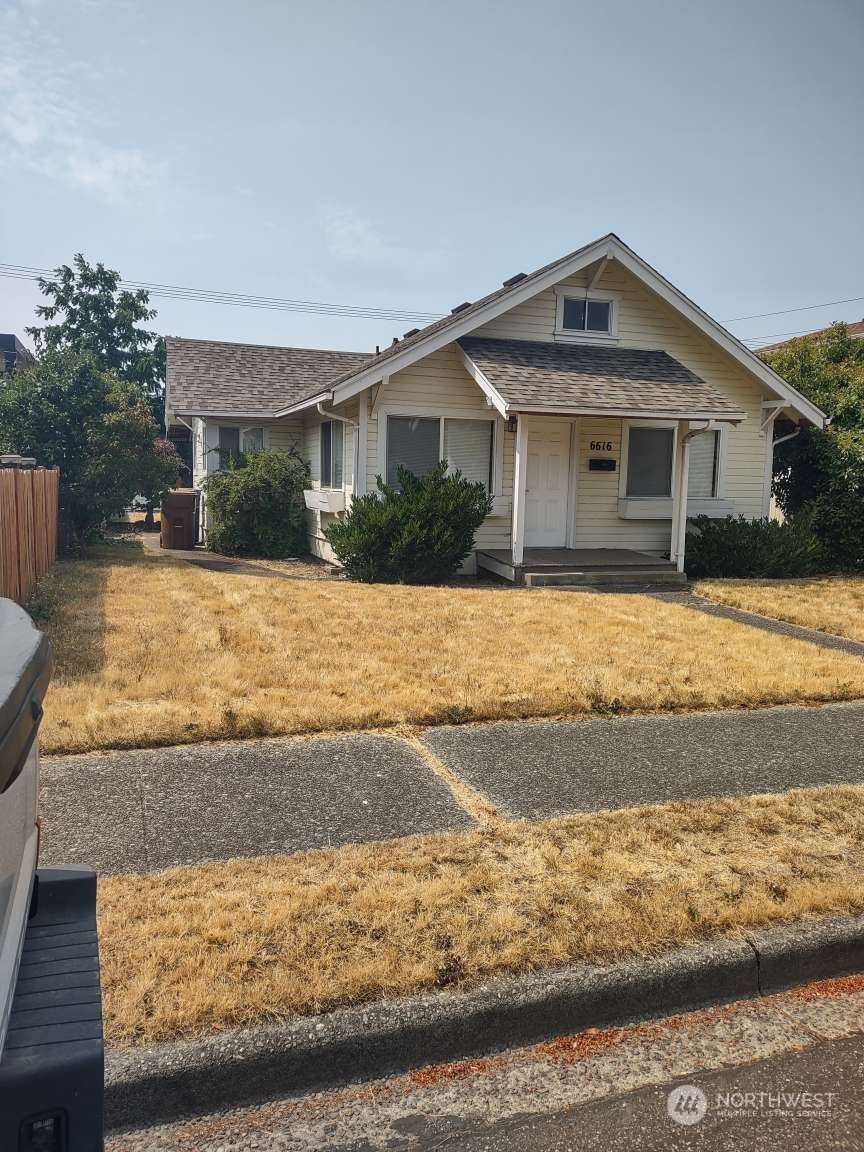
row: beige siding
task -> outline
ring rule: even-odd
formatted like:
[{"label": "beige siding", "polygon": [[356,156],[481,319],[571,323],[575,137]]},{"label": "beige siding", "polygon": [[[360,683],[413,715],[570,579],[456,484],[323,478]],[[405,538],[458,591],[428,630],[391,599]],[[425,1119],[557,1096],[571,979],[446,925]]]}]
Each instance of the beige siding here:
[{"label": "beige siding", "polygon": [[303,423],[299,417],[274,422],[269,425],[269,434],[265,440],[272,450],[284,451],[301,450],[303,441]]},{"label": "beige siding", "polygon": [[[483,393],[467,373],[455,346],[448,346],[407,369],[394,375],[376,389],[370,389],[367,434],[367,491],[374,491],[380,467],[379,432],[383,436],[382,412],[394,407],[418,415],[446,415],[455,411],[479,418],[496,419],[496,436],[502,439],[504,481],[500,495],[512,495],[513,459],[515,436],[507,433],[502,420],[487,404]],[[477,547],[508,547],[510,539],[510,514],[488,517],[478,531],[476,539]],[[473,571],[473,557],[466,566],[466,571]]]},{"label": "beige siding", "polygon": [[[746,421],[728,434],[724,495],[735,502],[735,513],[754,518],[762,515],[762,493],[766,440],[759,430],[762,400],[768,398],[760,383],[731,357],[702,334],[622,267],[612,262],[595,288],[619,294],[619,346],[664,350],[734,401],[747,413]],[[479,329],[476,334],[493,337],[548,341],[554,340],[556,297],[554,290],[549,289]],[[565,287],[585,287],[587,273],[562,281]],[[617,512],[610,512],[605,521],[611,531],[618,529]],[[594,530],[600,529],[600,520],[594,520]],[[592,484],[597,482],[597,473],[591,475]],[[604,483],[612,484],[608,474]]]}]

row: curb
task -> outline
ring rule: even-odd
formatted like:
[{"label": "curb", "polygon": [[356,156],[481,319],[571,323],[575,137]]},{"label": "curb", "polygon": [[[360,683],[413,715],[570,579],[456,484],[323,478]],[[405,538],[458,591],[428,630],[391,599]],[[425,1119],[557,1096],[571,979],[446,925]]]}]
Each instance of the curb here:
[{"label": "curb", "polygon": [[753,932],[743,940],[720,940],[657,956],[601,966],[583,965],[495,979],[465,991],[448,990],[336,1009],[330,1013],[144,1048],[106,1052],[105,1129],[127,1128],[250,1103],[279,1094],[327,1088],[408,1070],[413,1067],[473,1057],[511,1046],[527,1045],[590,1027],[607,1027],[646,1017],[693,1010],[722,1002],[773,993],[805,981],[842,975],[864,968],[864,915],[811,921]]}]

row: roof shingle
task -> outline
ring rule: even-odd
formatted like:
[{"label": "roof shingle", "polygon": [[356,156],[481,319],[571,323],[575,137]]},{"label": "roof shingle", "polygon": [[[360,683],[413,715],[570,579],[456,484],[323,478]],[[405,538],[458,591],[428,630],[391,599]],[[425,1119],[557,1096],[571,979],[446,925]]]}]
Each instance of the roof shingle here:
[{"label": "roof shingle", "polygon": [[369,354],[351,352],[269,346],[167,337],[167,402],[171,412],[191,414],[211,412],[244,414],[249,413],[267,417],[300,400],[326,390],[333,379],[347,372],[356,370],[371,358]]},{"label": "roof shingle", "polygon": [[583,344],[563,344],[465,337],[457,341],[464,352],[512,410],[546,411],[550,413],[624,411],[669,414],[687,412],[729,417],[742,414],[727,398],[663,351]]}]

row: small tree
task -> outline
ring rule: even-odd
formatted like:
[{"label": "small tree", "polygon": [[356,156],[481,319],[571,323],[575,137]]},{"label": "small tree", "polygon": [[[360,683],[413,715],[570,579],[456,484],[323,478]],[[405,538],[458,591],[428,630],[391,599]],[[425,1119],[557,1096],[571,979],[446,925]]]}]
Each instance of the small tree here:
[{"label": "small tree", "polygon": [[235,466],[208,476],[204,484],[208,511],[207,548],[228,555],[255,555],[277,558],[295,556],[306,551],[306,527],[303,491],[310,484],[308,467],[297,453],[268,450],[250,454],[235,461]]},{"label": "small tree", "polygon": [[403,467],[398,468],[398,488],[385,484],[381,477],[377,478],[378,492],[355,498],[346,517],[327,526],[324,534],[349,575],[364,582],[393,581],[408,583],[433,583],[447,580],[455,574],[473,547],[476,531],[491,511],[491,501],[483,484],[470,482],[460,472],[448,473],[447,461],[442,461],[428,474],[420,479]]},{"label": "small tree", "polygon": [[824,430],[808,428],[778,447],[775,457],[774,493],[785,515],[793,517],[805,510],[811,511],[814,530],[822,543],[827,565],[847,569],[864,569],[864,340],[851,338],[845,324],[835,324],[822,335],[795,340],[763,357],[770,366],[827,413],[831,422]]},{"label": "small tree", "polygon": [[35,457],[40,464],[60,468],[61,548],[80,552],[107,517],[121,512],[138,493],[163,491],[178,481],[181,460],[171,445],[156,440],[157,429],[150,408],[138,387],[98,368],[91,357],[67,351],[52,351],[37,365],[0,380],[0,448]]}]

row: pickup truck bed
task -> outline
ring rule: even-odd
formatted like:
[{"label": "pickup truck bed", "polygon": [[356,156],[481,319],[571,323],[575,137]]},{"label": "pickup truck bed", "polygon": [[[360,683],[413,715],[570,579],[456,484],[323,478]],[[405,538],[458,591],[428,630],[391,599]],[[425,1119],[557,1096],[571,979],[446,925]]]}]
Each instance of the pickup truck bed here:
[{"label": "pickup truck bed", "polygon": [[[22,1120],[36,1122],[37,1148],[101,1152],[103,1057],[100,984],[96,921],[96,874],[87,870],[58,868],[38,871],[37,910],[27,926],[4,1050],[0,1064],[0,1150],[18,1150]],[[58,1140],[50,1142],[50,1118],[54,1118]]]}]

